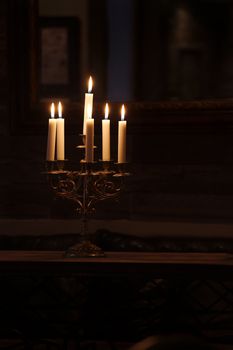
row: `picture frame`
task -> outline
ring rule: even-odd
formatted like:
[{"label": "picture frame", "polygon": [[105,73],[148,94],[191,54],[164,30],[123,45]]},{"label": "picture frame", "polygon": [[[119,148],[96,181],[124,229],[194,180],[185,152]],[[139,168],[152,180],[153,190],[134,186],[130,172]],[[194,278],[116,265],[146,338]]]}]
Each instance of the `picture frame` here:
[{"label": "picture frame", "polygon": [[39,24],[39,99],[60,97],[63,98],[75,99],[76,94],[80,87],[80,25],[79,20],[75,17],[40,17]]}]

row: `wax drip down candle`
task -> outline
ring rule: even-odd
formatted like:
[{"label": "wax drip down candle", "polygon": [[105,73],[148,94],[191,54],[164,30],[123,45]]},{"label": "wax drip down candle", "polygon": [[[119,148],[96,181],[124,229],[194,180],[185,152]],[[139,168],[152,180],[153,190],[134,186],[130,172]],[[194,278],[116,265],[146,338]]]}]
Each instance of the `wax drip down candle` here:
[{"label": "wax drip down candle", "polygon": [[89,119],[88,113],[92,116],[89,118],[92,118],[93,104],[93,92],[92,94],[93,81],[91,75],[88,82],[88,93],[85,93],[85,99],[84,110],[83,127],[83,135],[86,135],[86,124],[88,117]]},{"label": "wax drip down candle", "polygon": [[94,120],[92,117],[92,111],[90,107],[90,105],[87,110],[88,117],[86,121],[86,136],[85,159],[87,163],[89,163],[93,162],[94,158]]},{"label": "wax drip down candle", "polygon": [[109,108],[108,103],[106,103],[105,108],[105,119],[102,120],[102,160],[105,161],[110,161],[110,120],[108,119],[109,115]]},{"label": "wax drip down candle", "polygon": [[62,118],[62,105],[60,101],[58,104],[58,110],[57,129],[57,160],[64,160],[65,158],[65,144],[64,125],[64,118]]},{"label": "wax drip down candle", "polygon": [[118,163],[126,163],[126,129],[127,123],[124,119],[125,115],[125,108],[123,103],[121,110],[121,119],[118,123]]},{"label": "wax drip down candle", "polygon": [[55,116],[55,107],[54,103],[52,103],[50,109],[50,116],[48,123],[48,130],[47,147],[46,160],[49,161],[54,161],[55,157],[55,152],[56,134],[56,119],[54,118]]}]

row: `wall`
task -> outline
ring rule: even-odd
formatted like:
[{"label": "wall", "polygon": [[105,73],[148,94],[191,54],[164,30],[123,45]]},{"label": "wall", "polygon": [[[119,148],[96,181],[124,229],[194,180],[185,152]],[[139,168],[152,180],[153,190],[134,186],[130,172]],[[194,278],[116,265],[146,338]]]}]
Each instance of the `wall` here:
[{"label": "wall", "polygon": [[7,1],[1,1],[0,4],[0,138],[1,142],[0,151],[0,166],[1,172],[0,179],[0,210],[1,216],[4,216],[6,212],[6,208],[8,204],[8,193],[7,188],[9,188],[9,172],[11,159],[10,154],[11,145],[10,142],[10,136],[9,132],[10,124],[9,113],[10,109],[9,102],[10,91],[9,76],[8,56],[7,23]]},{"label": "wall", "polygon": [[68,1],[60,0],[52,0],[48,1],[44,0],[39,0],[39,16],[52,17],[76,17],[79,19],[81,28],[81,65],[80,69],[81,73],[81,81],[86,81],[89,74],[88,69],[88,22],[89,18],[88,13],[88,1],[84,0],[66,0]]},{"label": "wall", "polygon": [[[232,132],[233,118],[232,114],[233,108],[232,100],[225,103],[219,101],[209,102],[203,101],[190,103],[169,102],[165,103],[136,103],[127,105],[128,134],[128,153],[132,176],[127,179],[126,191],[119,203],[100,204],[93,220],[107,221],[126,220],[130,224],[117,226],[121,232],[124,226],[129,233],[138,232],[138,226],[142,232],[180,232],[189,234],[193,229],[198,235],[207,229],[210,236],[215,223],[227,225],[229,232],[232,224],[233,190],[232,180],[233,176],[232,158],[233,152]],[[43,173],[46,143],[48,114],[47,106],[42,104],[30,110],[28,91],[29,78],[28,65],[30,54],[27,42],[28,31],[21,24],[27,25],[27,6],[22,7],[20,2],[1,1],[1,17],[0,15],[1,45],[0,67],[6,65],[6,69],[0,71],[0,108],[2,116],[1,121],[1,158],[0,191],[1,219],[18,220],[42,220],[45,224],[40,227],[43,232],[46,226],[53,230],[53,220],[71,220],[69,225],[73,225],[72,220],[76,218],[74,208],[69,202],[54,200],[49,191],[46,177]],[[67,156],[77,167],[79,157],[75,148],[81,123],[76,120],[82,120],[83,106],[76,103],[67,106],[66,123]],[[113,140],[113,154],[116,155],[117,125],[119,104],[115,104],[112,111]],[[100,135],[102,105],[96,104],[96,133]],[[14,221],[12,227],[8,226],[4,229],[11,233],[18,224]],[[18,3],[22,12],[8,11]],[[61,231],[67,231],[66,223],[62,221]],[[17,26],[11,26],[14,19],[17,15]],[[219,236],[221,231],[226,226],[218,226]],[[186,226],[180,222],[189,223],[194,226]],[[100,145],[100,137],[96,139],[96,144]],[[150,226],[144,225],[143,221],[148,222]],[[203,226],[196,226],[201,222]]]}]

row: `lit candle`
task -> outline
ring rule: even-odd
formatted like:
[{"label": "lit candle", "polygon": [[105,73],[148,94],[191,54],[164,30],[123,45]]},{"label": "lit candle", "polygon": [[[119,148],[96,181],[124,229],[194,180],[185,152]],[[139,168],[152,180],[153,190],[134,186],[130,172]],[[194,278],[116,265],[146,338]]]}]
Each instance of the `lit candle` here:
[{"label": "lit candle", "polygon": [[86,121],[86,138],[85,159],[87,163],[93,162],[94,158],[94,120],[95,119],[91,118],[92,114],[92,111],[90,105],[88,109],[87,108],[87,113],[88,117]]},{"label": "lit candle", "polygon": [[105,161],[110,161],[110,121],[108,118],[109,114],[109,110],[108,103],[106,103],[105,110],[105,119],[102,120],[102,160]]},{"label": "lit candle", "polygon": [[60,101],[58,104],[58,110],[57,129],[57,160],[63,160],[65,159],[65,155],[64,132],[64,118],[62,118],[62,105]]},{"label": "lit candle", "polygon": [[50,112],[51,118],[49,118],[48,127],[47,149],[46,159],[49,161],[54,161],[55,155],[55,151],[56,133],[56,119],[54,119],[55,113],[55,108],[54,103],[52,103],[50,108]]},{"label": "lit candle", "polygon": [[90,76],[88,84],[88,93],[85,93],[85,98],[84,111],[83,128],[83,135],[86,135],[86,124],[88,117],[89,119],[88,113],[89,113],[91,117],[89,118],[92,118],[93,102],[93,97],[92,88],[93,84],[92,77]]},{"label": "lit candle", "polygon": [[127,124],[125,120],[124,119],[125,113],[125,109],[124,105],[122,105],[121,112],[121,119],[118,124],[118,163],[125,163],[126,161],[126,126]]}]

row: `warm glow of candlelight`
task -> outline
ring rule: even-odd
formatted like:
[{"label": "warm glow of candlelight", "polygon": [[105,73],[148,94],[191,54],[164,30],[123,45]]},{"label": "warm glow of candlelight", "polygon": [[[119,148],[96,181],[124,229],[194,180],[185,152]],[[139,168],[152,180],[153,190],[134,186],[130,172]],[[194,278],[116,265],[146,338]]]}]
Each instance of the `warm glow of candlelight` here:
[{"label": "warm glow of candlelight", "polygon": [[124,103],[121,108],[121,120],[124,120],[125,114],[125,110]]},{"label": "warm glow of candlelight", "polygon": [[60,101],[59,100],[58,107],[58,114],[59,118],[62,118],[62,105]]},{"label": "warm glow of candlelight", "polygon": [[109,108],[108,103],[106,103],[105,108],[105,119],[108,119],[109,113]]},{"label": "warm glow of candlelight", "polygon": [[88,119],[91,119],[92,117],[92,109],[91,105],[88,105],[87,108],[87,115]]},{"label": "warm glow of candlelight", "polygon": [[93,84],[92,77],[90,76],[88,84],[88,93],[91,93],[92,91]]},{"label": "warm glow of candlelight", "polygon": [[54,118],[55,116],[55,107],[54,103],[52,103],[50,108],[50,112],[51,118]]}]

